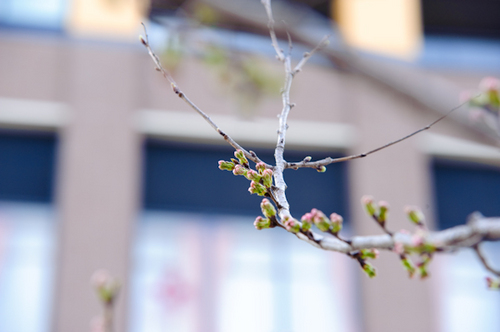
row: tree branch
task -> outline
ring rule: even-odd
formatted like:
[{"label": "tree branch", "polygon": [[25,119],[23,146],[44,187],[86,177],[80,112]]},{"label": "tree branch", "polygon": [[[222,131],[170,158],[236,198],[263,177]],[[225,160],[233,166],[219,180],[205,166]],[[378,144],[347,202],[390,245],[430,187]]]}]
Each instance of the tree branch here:
[{"label": "tree branch", "polygon": [[[425,243],[433,246],[439,249],[438,252],[445,252],[455,250],[459,248],[474,247],[480,241],[495,241],[500,240],[500,218],[489,218],[482,217],[471,221],[465,225],[461,225],[440,231],[433,232],[429,232],[425,238]],[[371,236],[354,236],[351,240],[351,245],[334,237],[323,235],[315,232],[309,231],[310,235],[302,232],[297,233],[297,237],[319,248],[346,254],[357,250],[368,249],[393,250],[395,243],[400,243],[408,247],[413,246],[412,235],[398,232],[393,234],[393,236],[387,234]]]},{"label": "tree branch", "polygon": [[440,117],[428,125],[408,135],[386,144],[377,148],[371,150],[364,153],[337,158],[333,158],[329,157],[316,161],[312,161],[304,160],[300,162],[291,162],[286,164],[285,168],[290,168],[294,169],[303,168],[313,168],[317,169],[322,166],[326,166],[333,163],[343,162],[356,159],[362,158],[396,144],[410,138],[415,135],[419,133],[429,129],[452,113],[466,104],[470,102],[471,98],[450,110],[445,114]]},{"label": "tree branch", "polygon": [[157,71],[161,72],[165,79],[167,79],[171,84],[172,90],[193,109],[205,119],[216,132],[220,135],[236,150],[242,150],[245,156],[249,159],[257,163],[261,162],[265,164],[267,168],[273,169],[273,166],[263,162],[253,151],[248,151],[242,147],[229,136],[218,127],[211,118],[189,99],[180,89],[166,69],[162,65],[158,57],[154,52],[150,46],[147,31],[144,23],[140,23],[144,26],[145,37],[140,36],[140,40],[142,44],[146,47],[150,56],[154,62],[156,67]]}]

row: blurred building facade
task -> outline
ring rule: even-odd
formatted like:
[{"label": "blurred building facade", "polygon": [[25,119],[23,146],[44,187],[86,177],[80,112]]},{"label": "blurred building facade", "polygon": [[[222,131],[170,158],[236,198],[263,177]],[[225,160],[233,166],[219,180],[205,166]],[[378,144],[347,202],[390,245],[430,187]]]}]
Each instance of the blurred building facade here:
[{"label": "blurred building facade", "polygon": [[[0,1],[0,315],[9,318],[0,323],[1,331],[88,331],[90,319],[101,311],[88,282],[95,269],[106,268],[124,284],[117,307],[116,331],[468,331],[471,325],[486,331],[498,330],[498,297],[483,291],[483,272],[469,256],[435,258],[429,281],[409,280],[394,254],[384,254],[375,263],[380,277],[368,280],[352,261],[337,254],[317,251],[280,230],[256,231],[251,222],[259,213],[259,198],[248,195],[246,182],[216,168],[218,159],[230,159],[232,152],[218,134],[172,92],[169,84],[154,69],[152,61],[137,39],[141,16],[149,12],[145,3],[130,1],[71,1],[55,0],[36,5],[29,1]],[[499,74],[500,64],[494,54],[500,48],[498,40],[419,35],[406,46],[416,58],[410,63],[348,49],[335,29],[330,48],[306,66],[293,82],[292,101],[297,105],[290,116],[286,159],[299,160],[310,154],[314,159],[365,152],[406,135],[426,125],[459,104],[460,91],[476,87],[483,76]],[[358,200],[366,193],[391,203],[390,229],[410,228],[403,212],[404,205],[418,205],[423,209],[432,228],[437,229],[465,222],[467,213],[478,210],[487,215],[498,214],[500,159],[493,134],[471,124],[465,109],[450,116],[427,132],[363,159],[332,165],[324,175],[310,170],[286,173],[293,212],[297,217],[315,207],[327,213],[340,212],[347,218],[349,234],[366,235],[381,232],[362,210]],[[153,47],[168,55],[165,40],[187,40],[194,51],[179,52],[172,73],[181,89],[233,138],[271,163],[277,125],[276,116],[281,110],[280,96],[253,94],[238,100],[238,84],[229,87],[215,65],[196,57],[200,44],[214,44],[239,56],[251,51],[270,78],[283,76],[266,37],[258,35],[266,16],[259,3],[208,1],[199,7],[196,2],[185,3],[185,18],[162,10],[147,23]],[[289,4],[275,3],[275,14],[287,20],[292,39],[314,44],[331,26],[313,24],[305,9],[297,10]],[[195,26],[191,17],[213,15],[236,30]],[[415,21],[426,9],[424,1],[420,10],[408,13]],[[474,313],[460,320],[461,309]],[[302,47],[298,41],[294,51],[300,58]],[[255,34],[241,32],[252,25]]]}]

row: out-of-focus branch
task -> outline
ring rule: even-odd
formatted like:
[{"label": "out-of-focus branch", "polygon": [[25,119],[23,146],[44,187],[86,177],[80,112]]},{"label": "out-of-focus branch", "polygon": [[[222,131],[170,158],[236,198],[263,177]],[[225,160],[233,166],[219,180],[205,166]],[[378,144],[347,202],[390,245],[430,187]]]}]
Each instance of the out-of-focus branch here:
[{"label": "out-of-focus branch", "polygon": [[[459,248],[473,247],[482,241],[496,241],[500,240],[500,218],[492,218],[478,217],[480,218],[471,220],[465,225],[461,225],[440,231],[430,232],[425,236],[425,243],[433,246],[438,249],[437,252],[444,252],[458,249]],[[414,246],[412,235],[399,232],[395,233],[391,236],[387,234],[371,236],[354,236],[349,244],[336,238],[309,231],[309,234],[297,233],[298,238],[322,249],[344,253],[348,253],[362,249],[369,249],[392,250],[397,242],[409,247]]]},{"label": "out-of-focus branch", "polygon": [[492,267],[490,263],[484,255],[484,254],[481,250],[480,245],[479,243],[474,246],[473,247],[473,248],[477,255],[479,259],[485,268],[492,273],[500,277],[500,270],[498,270]]}]

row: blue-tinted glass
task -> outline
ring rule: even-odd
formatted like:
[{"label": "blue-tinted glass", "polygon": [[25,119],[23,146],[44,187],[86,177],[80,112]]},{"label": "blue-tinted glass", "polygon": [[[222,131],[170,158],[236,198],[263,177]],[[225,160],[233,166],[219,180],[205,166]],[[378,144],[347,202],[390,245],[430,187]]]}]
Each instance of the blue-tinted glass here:
[{"label": "blue-tinted glass", "polygon": [[438,224],[440,229],[448,228],[456,225],[465,223],[468,215],[475,211],[479,211],[486,216],[496,216],[500,215],[500,168],[473,163],[455,162],[440,160],[436,160],[433,165],[435,181],[435,192],[437,204],[438,220]]},{"label": "blue-tinted glass", "polygon": [[[143,206],[147,209],[156,209],[186,211],[197,211],[254,215],[260,214],[260,197],[256,195],[250,195],[248,191],[249,181],[241,176],[236,177],[227,171],[218,170],[218,160],[229,160],[233,155],[233,149],[223,147],[170,144],[163,142],[150,140],[146,143],[145,152]],[[322,209],[325,213],[337,212],[347,218],[346,164],[339,163],[329,166],[327,172],[321,173],[311,169],[291,170],[285,170],[285,179],[288,185],[287,194],[291,207],[291,212],[298,217],[314,208]],[[261,159],[269,163],[274,163],[273,150],[254,149]],[[297,151],[287,151],[285,157],[290,161],[300,161],[309,153]],[[314,159],[326,157],[329,153],[313,153]]]},{"label": "blue-tinted glass", "polygon": [[13,26],[48,29],[61,29],[63,25],[65,17],[67,5],[67,1],[63,0],[46,0],[42,1],[36,0],[0,0],[0,24],[7,26]]},{"label": "blue-tinted glass", "polygon": [[53,186],[56,146],[56,140],[53,134],[38,133],[24,134],[17,132],[6,132],[4,131],[0,133],[0,200],[6,200],[32,202],[48,202],[52,201],[53,195]]}]

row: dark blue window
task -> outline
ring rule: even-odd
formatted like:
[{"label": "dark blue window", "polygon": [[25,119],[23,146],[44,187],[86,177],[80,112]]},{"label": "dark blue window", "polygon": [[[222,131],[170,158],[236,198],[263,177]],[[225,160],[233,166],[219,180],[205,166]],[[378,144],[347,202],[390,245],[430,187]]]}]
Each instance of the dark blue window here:
[{"label": "dark blue window", "polygon": [[12,131],[0,131],[0,200],[6,200],[36,202],[51,202],[53,198],[53,188],[55,164],[56,144],[56,139],[54,134],[48,133],[40,133]]},{"label": "dark blue window", "polygon": [[[260,214],[260,202],[262,198],[248,193],[249,181],[241,176],[234,176],[231,172],[218,170],[218,160],[228,160],[234,155],[231,147],[181,144],[168,143],[163,141],[148,140],[145,145],[143,203],[144,208],[149,209],[196,211],[253,215]],[[325,213],[337,212],[347,218],[347,200],[346,167],[344,163],[331,164],[325,173],[319,173],[314,169],[285,170],[285,179],[288,185],[287,194],[293,215],[298,217],[314,208],[322,209]],[[312,152],[288,151],[284,155],[288,161],[299,161]],[[253,149],[265,162],[274,163],[273,150]],[[332,154],[315,152],[311,154],[315,160]]]},{"label": "dark blue window", "polygon": [[496,216],[500,215],[500,168],[486,165],[468,162],[461,162],[445,160],[435,160],[433,164],[433,168],[435,180],[435,192],[437,205],[438,225],[440,229],[448,228],[457,225],[465,223],[468,215],[475,211],[479,211],[486,216]]}]

